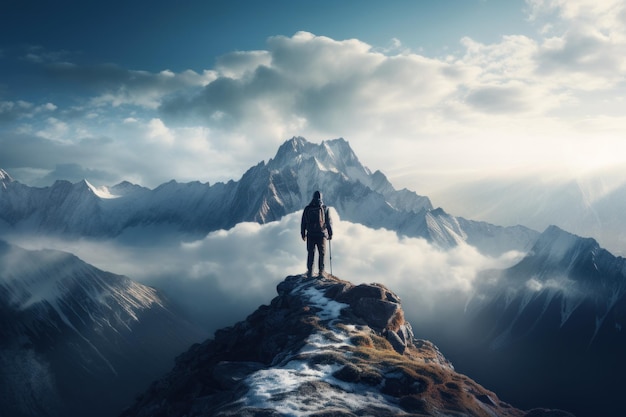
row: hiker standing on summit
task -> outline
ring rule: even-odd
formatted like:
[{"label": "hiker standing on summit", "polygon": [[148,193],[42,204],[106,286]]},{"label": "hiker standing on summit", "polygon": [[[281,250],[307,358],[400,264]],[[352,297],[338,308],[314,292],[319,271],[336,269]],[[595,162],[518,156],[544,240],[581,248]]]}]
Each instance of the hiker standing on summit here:
[{"label": "hiker standing on summit", "polygon": [[333,235],[332,224],[328,208],[322,203],[322,196],[319,191],[315,191],[312,200],[304,209],[301,222],[301,238],[307,242],[307,276],[311,277],[314,258],[316,247],[318,252],[318,262],[319,276],[322,276],[324,272],[324,261],[326,245],[326,239],[331,240]]}]

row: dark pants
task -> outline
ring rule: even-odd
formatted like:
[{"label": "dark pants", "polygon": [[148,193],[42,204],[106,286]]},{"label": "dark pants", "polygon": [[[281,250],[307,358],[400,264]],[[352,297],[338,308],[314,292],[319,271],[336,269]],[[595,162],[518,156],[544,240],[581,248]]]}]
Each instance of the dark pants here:
[{"label": "dark pants", "polygon": [[314,262],[315,247],[318,251],[318,266],[320,274],[324,269],[325,246],[326,240],[325,236],[307,236],[307,250],[308,254],[307,259],[307,270],[309,273],[312,272],[313,260]]}]

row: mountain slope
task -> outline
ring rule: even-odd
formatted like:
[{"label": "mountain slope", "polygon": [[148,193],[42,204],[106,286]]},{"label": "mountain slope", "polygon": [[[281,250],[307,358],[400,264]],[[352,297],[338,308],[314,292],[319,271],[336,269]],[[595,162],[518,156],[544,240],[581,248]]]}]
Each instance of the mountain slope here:
[{"label": "mountain slope", "polygon": [[[453,336],[440,341],[457,364],[462,363],[464,371],[476,378],[499,388],[502,395],[526,406],[533,400],[540,398],[549,406],[566,407],[580,417],[603,415],[623,415],[626,411],[621,398],[621,388],[616,383],[626,371],[626,332],[626,259],[614,256],[600,247],[594,239],[578,237],[552,225],[544,231],[528,254],[517,264],[503,271],[486,271],[477,281],[482,283],[467,306],[465,320],[460,320]],[[529,385],[523,390],[508,381],[511,375],[517,375]],[[594,383],[581,383],[581,379]]]},{"label": "mountain slope", "polygon": [[414,339],[410,324],[405,321],[399,297],[380,285],[354,285],[334,277],[310,278],[303,276],[290,276],[278,285],[278,295],[269,306],[261,306],[244,321],[217,332],[215,337],[193,347],[178,358],[174,369],[163,378],[156,381],[122,417],[175,416],[415,416],[570,416],[565,411],[537,409],[527,412],[514,408],[466,376],[458,373],[431,342]]},{"label": "mountain slope", "polygon": [[0,224],[0,231],[68,236],[115,237],[138,236],[145,227],[164,233],[174,232],[198,238],[218,229],[228,229],[241,222],[267,223],[302,209],[309,202],[314,190],[321,190],[326,203],[336,209],[341,218],[373,228],[385,228],[412,237],[422,237],[444,248],[454,246],[461,241],[467,241],[486,253],[498,255],[509,250],[527,250],[539,233],[523,227],[501,227],[482,222],[474,222],[452,216],[441,209],[433,209],[429,199],[408,190],[396,190],[381,171],[372,172],[360,163],[347,141],[339,138],[316,145],[296,136],[280,146],[274,158],[250,168],[239,180],[210,185],[194,182],[182,184],[172,181],[151,190],[125,183],[99,189],[84,181],[74,184],[60,180],[50,187],[31,188],[9,179],[8,173],[0,188]]},{"label": "mountain slope", "polygon": [[109,416],[116,412],[151,380],[166,370],[175,356],[204,335],[173,312],[168,304],[156,290],[133,282],[129,278],[100,271],[69,254],[55,251],[27,251],[0,241],[0,368],[0,394],[3,416]]},{"label": "mountain slope", "polygon": [[[620,333],[622,325],[626,325],[626,316],[614,309],[626,301],[626,259],[612,255],[591,238],[582,238],[564,231],[554,225],[544,231],[528,254],[517,264],[499,274],[497,283],[495,288],[484,288],[483,291],[492,293],[494,307],[504,311],[507,315],[498,317],[506,323],[506,328],[496,324],[494,343],[507,343],[507,336],[522,337],[534,331],[536,326],[545,318],[559,325],[557,331],[566,331],[570,327],[575,327],[580,342],[586,344],[601,343],[604,338],[613,339],[612,333]],[[554,318],[543,317],[554,313]],[[470,310],[476,307],[470,305]]]}]

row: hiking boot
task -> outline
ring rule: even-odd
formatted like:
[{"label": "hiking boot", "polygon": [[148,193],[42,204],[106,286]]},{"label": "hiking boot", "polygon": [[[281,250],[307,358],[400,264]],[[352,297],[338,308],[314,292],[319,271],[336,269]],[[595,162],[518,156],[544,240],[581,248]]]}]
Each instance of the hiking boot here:
[{"label": "hiking boot", "polygon": [[311,278],[312,276],[312,270],[308,270],[306,276],[307,274],[307,278]]}]

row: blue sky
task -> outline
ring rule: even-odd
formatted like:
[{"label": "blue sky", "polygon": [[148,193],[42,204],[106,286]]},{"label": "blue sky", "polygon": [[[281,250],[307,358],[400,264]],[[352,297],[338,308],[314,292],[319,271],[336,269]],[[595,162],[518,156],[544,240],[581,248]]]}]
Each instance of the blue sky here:
[{"label": "blue sky", "polygon": [[112,185],[124,179],[153,188],[167,180],[213,182],[239,178],[248,167],[273,156],[279,144],[297,134],[315,142],[340,137],[347,139],[366,166],[386,172],[396,187],[407,187],[422,194],[472,177],[548,171],[571,175],[623,164],[624,102],[626,91],[626,9],[623,1],[562,0],[329,1],[161,1],[55,2],[26,0],[3,2],[0,14],[0,166],[21,182],[42,186],[60,178],[75,181],[85,178],[97,185]]}]

